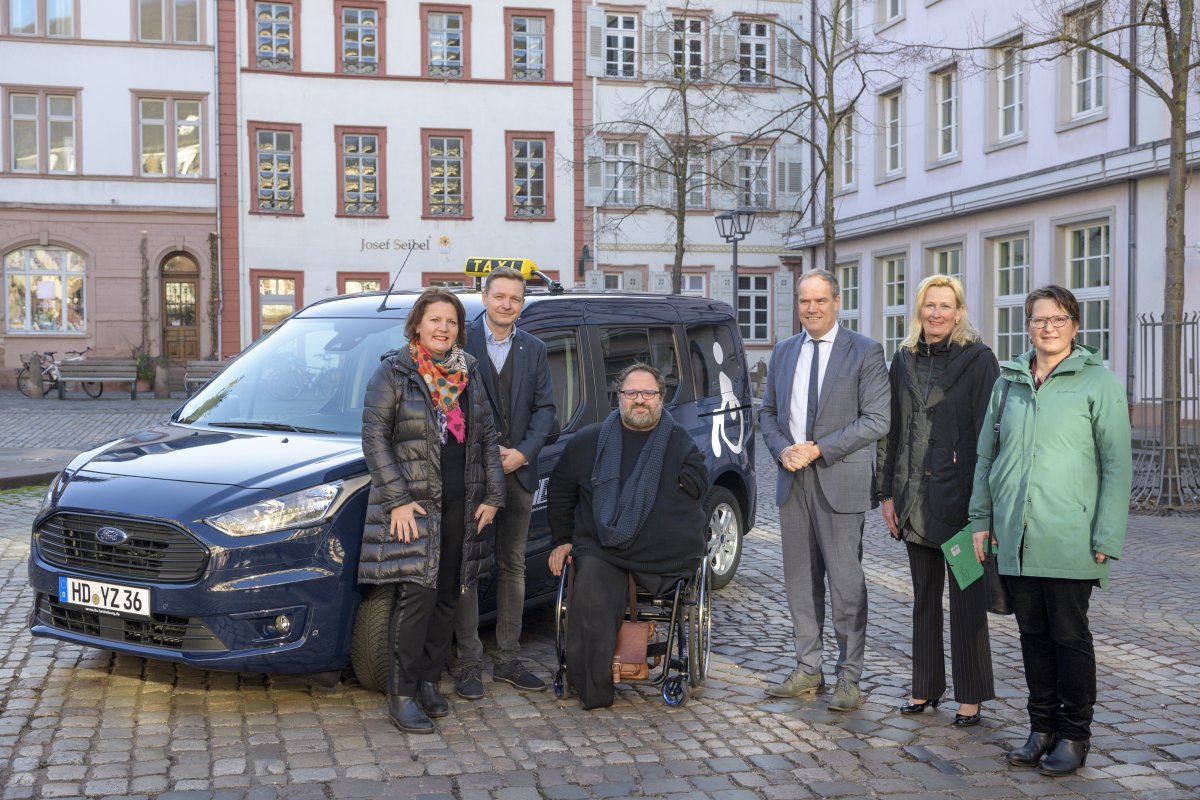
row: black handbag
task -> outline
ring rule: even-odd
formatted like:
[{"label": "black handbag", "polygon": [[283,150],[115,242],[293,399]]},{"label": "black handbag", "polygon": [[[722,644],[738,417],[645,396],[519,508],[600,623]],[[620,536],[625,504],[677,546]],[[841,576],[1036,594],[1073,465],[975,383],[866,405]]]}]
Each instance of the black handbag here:
[{"label": "black handbag", "polygon": [[[990,613],[1002,615],[1014,614],[1010,597],[998,569],[996,553],[991,549],[995,531],[989,533],[985,548],[982,580],[984,588],[986,610]],[[1009,388],[1011,384],[1006,380],[994,424],[993,462],[999,449],[1001,420]]]}]

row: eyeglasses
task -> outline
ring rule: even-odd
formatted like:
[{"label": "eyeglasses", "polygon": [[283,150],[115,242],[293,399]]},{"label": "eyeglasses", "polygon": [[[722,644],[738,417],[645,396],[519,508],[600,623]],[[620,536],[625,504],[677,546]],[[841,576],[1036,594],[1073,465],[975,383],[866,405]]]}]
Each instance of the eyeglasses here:
[{"label": "eyeglasses", "polygon": [[1043,329],[1050,325],[1057,329],[1064,327],[1069,321],[1075,318],[1069,315],[1056,315],[1048,317],[1035,317],[1027,319],[1029,326],[1034,329]]},{"label": "eyeglasses", "polygon": [[657,390],[619,390],[619,394],[629,400],[642,399],[650,400],[659,396],[661,392]]}]

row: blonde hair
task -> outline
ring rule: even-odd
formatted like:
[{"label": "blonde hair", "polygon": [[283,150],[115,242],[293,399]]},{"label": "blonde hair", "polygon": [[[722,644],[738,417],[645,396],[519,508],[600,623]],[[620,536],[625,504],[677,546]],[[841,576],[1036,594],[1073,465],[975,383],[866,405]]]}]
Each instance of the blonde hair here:
[{"label": "blonde hair", "polygon": [[954,293],[959,313],[958,320],[950,334],[950,340],[961,345],[972,343],[980,338],[978,331],[970,321],[963,288],[961,282],[956,278],[940,274],[927,277],[919,284],[907,334],[899,346],[915,351],[922,334],[920,311],[929,290],[935,288],[950,288]]}]

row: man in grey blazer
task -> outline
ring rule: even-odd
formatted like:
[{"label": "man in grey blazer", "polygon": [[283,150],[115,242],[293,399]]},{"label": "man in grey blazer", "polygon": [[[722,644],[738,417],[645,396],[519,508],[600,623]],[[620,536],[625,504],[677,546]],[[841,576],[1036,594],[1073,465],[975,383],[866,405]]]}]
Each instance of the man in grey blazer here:
[{"label": "man in grey blazer", "polygon": [[859,685],[864,659],[868,597],[861,560],[864,512],[875,503],[872,489],[874,464],[870,446],[888,432],[890,425],[890,389],[881,344],[837,324],[841,296],[835,275],[822,269],[803,273],[796,288],[799,312],[804,331],[777,344],[772,353],[759,420],[761,435],[778,464],[776,503],[779,507],[785,584],[794,630],[798,666],[783,682],[766,690],[771,697],[789,697],[818,691],[825,686],[822,665],[822,633],[825,611],[825,580],[828,575],[833,627],[839,650],[836,666],[837,686],[828,706],[831,710],[850,711],[862,703]]},{"label": "man in grey blazer", "polygon": [[[533,495],[538,483],[537,458],[556,418],[546,346],[540,339],[515,327],[523,306],[526,285],[520,271],[498,267],[486,277],[483,292],[485,315],[468,325],[467,350],[478,359],[483,385],[491,405],[501,446],[501,460],[506,476],[506,503],[495,516],[496,535],[495,553],[498,571],[496,638],[497,648],[493,655],[493,681],[505,681],[525,691],[544,691],[546,683],[524,667],[519,658],[525,588],[525,555]],[[481,674],[483,648],[478,635],[478,592],[470,592],[459,600],[454,627],[459,646],[459,672],[455,692],[468,700],[484,696]]]}]

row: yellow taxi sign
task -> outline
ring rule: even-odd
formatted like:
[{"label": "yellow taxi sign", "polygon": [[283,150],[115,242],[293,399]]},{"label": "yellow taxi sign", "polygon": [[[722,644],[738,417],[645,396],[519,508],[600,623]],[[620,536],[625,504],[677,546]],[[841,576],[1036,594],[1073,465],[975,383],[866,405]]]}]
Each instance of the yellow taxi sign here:
[{"label": "yellow taxi sign", "polygon": [[495,258],[474,257],[466,259],[464,270],[465,274],[476,277],[484,277],[495,269],[502,268],[510,268],[519,271],[526,280],[530,279],[537,269],[536,263],[529,259],[515,258]]}]

